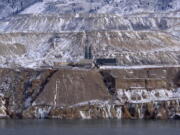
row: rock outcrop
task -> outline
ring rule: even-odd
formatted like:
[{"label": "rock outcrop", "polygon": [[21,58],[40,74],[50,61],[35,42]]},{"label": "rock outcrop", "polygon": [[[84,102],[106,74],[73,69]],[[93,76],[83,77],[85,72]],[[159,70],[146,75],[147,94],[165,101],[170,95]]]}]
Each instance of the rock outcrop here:
[{"label": "rock outcrop", "polygon": [[0,19],[2,19],[11,15],[14,15],[20,12],[26,8],[39,1],[42,1],[40,0],[1,0],[0,3]]},{"label": "rock outcrop", "polygon": [[[159,32],[125,32],[122,31],[118,32],[95,32],[61,33],[6,33],[0,34],[0,49],[3,51],[0,51],[0,66],[9,68],[13,67],[38,68],[45,66],[54,67],[54,63],[65,63],[78,62],[85,59],[85,46],[91,46],[92,55],[93,59],[104,58],[116,58],[118,62],[117,64],[121,66],[144,65],[177,65],[180,63],[179,58],[179,40],[171,35],[165,33]],[[58,37],[58,42],[54,43],[53,41]],[[13,47],[18,46],[15,48]]]},{"label": "rock outcrop", "polygon": [[96,13],[115,14],[136,14],[140,13],[165,12],[171,12],[169,11],[176,13],[178,12],[180,2],[177,0],[165,0],[167,1],[161,0],[112,0],[100,0],[96,1],[92,0],[45,0],[32,6],[31,6],[21,13],[27,14],[38,13],[44,14],[42,13],[55,14],[66,14],[85,13],[87,14],[90,13],[98,14]]},{"label": "rock outcrop", "polygon": [[[97,119],[101,118],[132,119],[178,119],[180,116],[180,109],[179,105],[180,97],[180,77],[179,73],[180,57],[180,19],[179,0],[101,0],[97,1],[93,0],[0,0],[0,108],[0,118],[48,118],[71,119]],[[105,64],[100,64],[96,61],[102,61],[104,58]],[[108,64],[108,60],[116,62]]]},{"label": "rock outcrop", "polygon": [[11,0],[7,3],[14,3],[15,7],[19,7],[19,3],[25,7],[35,2],[37,2],[23,11],[15,16],[11,16],[0,20],[0,51],[0,67],[12,68],[17,67],[29,68],[54,67],[56,63],[69,63],[73,62],[77,63],[85,59],[85,47],[90,45],[93,60],[100,58],[116,58],[118,62],[117,65],[123,66],[142,65],[179,65],[179,42],[180,35],[179,28],[180,21],[179,16],[179,1],[175,0],[161,1],[163,0],[137,0],[133,1],[129,0],[102,0],[98,1],[80,0],[65,1],[59,0],[46,0],[38,2],[35,0],[31,0],[25,3],[20,0]]},{"label": "rock outcrop", "polygon": [[[179,104],[180,98],[180,94],[177,83],[178,81],[179,67],[170,67],[168,68],[159,68],[139,69],[115,70],[111,69],[107,70],[99,70],[93,69],[89,70],[85,69],[60,69],[56,70],[44,69],[35,70],[29,69],[18,69],[14,70],[10,69],[0,69],[0,113],[1,118],[47,118],[70,119],[97,119],[101,118],[134,119],[163,119],[176,118],[180,112]],[[165,85],[160,83],[157,85],[155,81],[151,83],[151,88],[141,86],[142,85],[138,81],[146,76],[147,79],[152,76],[152,80],[157,78],[154,77],[162,78],[167,84]],[[114,77],[120,77],[123,79],[129,79],[128,87],[121,87],[121,85],[116,85],[109,87],[112,83],[113,79],[108,79],[106,73]],[[123,83],[117,79],[119,78],[114,78],[116,83]],[[137,80],[136,85],[140,85],[136,87],[133,85],[133,81]],[[113,87],[115,92],[111,91]],[[174,71],[173,73],[168,71]],[[165,74],[161,74],[162,71]],[[132,80],[132,76],[134,80]]]},{"label": "rock outcrop", "polygon": [[0,88],[3,102],[1,104],[4,107],[6,102],[7,107],[4,111],[11,117],[23,117],[22,113],[33,106],[44,106],[60,107],[73,105],[78,103],[83,102],[94,100],[102,100],[102,101],[110,99],[110,95],[108,94],[108,90],[105,86],[101,76],[98,71],[74,70],[70,70],[66,69],[57,71],[58,70],[23,70],[17,71],[10,69],[1,69],[1,77]]}]

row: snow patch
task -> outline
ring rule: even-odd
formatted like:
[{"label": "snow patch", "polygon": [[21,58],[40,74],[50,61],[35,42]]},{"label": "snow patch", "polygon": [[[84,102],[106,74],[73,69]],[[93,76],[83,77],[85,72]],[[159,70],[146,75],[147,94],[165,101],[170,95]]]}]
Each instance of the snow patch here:
[{"label": "snow patch", "polygon": [[158,101],[166,101],[171,100],[180,99],[180,95],[176,94],[178,93],[174,91],[176,90],[157,89],[153,90],[152,90],[140,89],[128,90],[124,90],[121,89],[117,90],[117,97],[119,101],[119,102],[123,104],[127,102],[130,103],[142,103]]}]

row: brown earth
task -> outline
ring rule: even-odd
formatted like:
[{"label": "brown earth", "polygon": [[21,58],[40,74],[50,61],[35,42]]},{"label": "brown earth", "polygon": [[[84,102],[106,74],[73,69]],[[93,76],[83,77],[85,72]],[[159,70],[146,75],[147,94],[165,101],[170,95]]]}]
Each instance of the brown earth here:
[{"label": "brown earth", "polygon": [[[108,101],[115,101],[116,97],[115,95],[111,96],[108,90],[113,83],[109,83],[108,81],[116,81],[115,89],[126,89],[131,88],[132,91],[134,86],[144,87],[148,90],[153,89],[157,89],[162,88],[170,90],[174,89],[179,86],[179,67],[167,67],[165,68],[153,68],[139,69],[99,70],[93,69],[89,70],[81,69],[60,69],[56,70],[44,69],[39,69],[34,70],[30,69],[0,69],[0,92],[2,95],[2,99],[1,106],[3,106],[0,111],[1,112],[8,117],[17,118],[38,118],[43,116],[37,116],[38,112],[42,112],[45,111],[48,118],[67,118],[72,119],[81,117],[80,112],[81,111],[86,114],[92,113],[91,118],[119,118],[118,115],[119,114],[117,104],[113,104],[110,102],[108,104],[104,101],[110,100]],[[155,103],[144,103],[138,105],[128,104],[121,105],[118,107],[122,108],[122,118],[140,118],[138,110],[143,108],[146,109],[146,114],[144,111],[143,113],[145,117],[143,118],[158,118],[162,119],[169,118],[174,114],[180,112],[178,104],[179,100],[174,99],[173,101],[158,101],[159,106]],[[90,101],[96,100],[101,101],[104,105],[90,104],[89,100]],[[81,103],[81,102],[85,102],[88,104],[83,105],[71,107],[70,106]],[[134,106],[138,106],[133,110]],[[110,75],[112,77],[107,79]],[[106,72],[106,75],[102,74]],[[158,116],[158,112],[161,113]]]},{"label": "brown earth", "polygon": [[37,104],[40,103],[50,105],[62,106],[66,106],[75,104],[86,101],[99,99],[100,100],[106,100],[110,98],[110,96],[107,89],[104,84],[102,76],[100,75],[98,71],[88,70],[59,70],[53,75],[46,86],[45,86],[43,91],[35,101]]}]

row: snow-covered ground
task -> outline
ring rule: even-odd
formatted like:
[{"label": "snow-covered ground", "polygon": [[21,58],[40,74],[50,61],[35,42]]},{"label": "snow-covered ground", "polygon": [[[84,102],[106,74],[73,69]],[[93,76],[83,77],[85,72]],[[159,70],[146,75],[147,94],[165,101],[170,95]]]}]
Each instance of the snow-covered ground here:
[{"label": "snow-covered ground", "polygon": [[101,66],[98,68],[103,69],[141,69],[156,68],[164,68],[168,67],[166,68],[171,67],[180,67],[180,65],[136,65],[132,66]]},{"label": "snow-covered ground", "polygon": [[28,14],[45,13],[59,13],[63,14],[78,13],[104,13],[123,14],[141,13],[148,12],[150,13],[155,12],[160,12],[177,11],[179,8],[180,2],[177,0],[166,0],[168,1],[162,0],[113,0],[100,0],[96,1],[92,0],[44,0],[43,2],[34,4],[34,5],[23,11],[22,14]]},{"label": "snow-covered ground", "polygon": [[31,14],[36,13],[34,14],[42,13],[44,11],[46,4],[46,2],[38,2],[36,3],[22,11],[22,12],[19,13],[22,14],[26,14],[33,13]]},{"label": "snow-covered ground", "polygon": [[[84,52],[85,45],[91,45],[92,49],[93,59],[102,58],[117,58],[119,67],[108,67],[104,66],[100,69],[107,68],[125,68],[121,66],[148,65],[179,65],[179,41],[174,37],[164,33],[158,32],[123,32],[83,32],[61,33],[5,33],[0,35],[0,55],[1,67],[21,67],[34,68],[44,66],[49,66],[53,67],[54,63],[63,63],[78,62],[84,59],[85,51]],[[56,44],[52,41],[58,37],[58,41]],[[89,40],[87,44],[87,39]]]},{"label": "snow-covered ground", "polygon": [[26,8],[39,1],[41,0],[1,0],[0,3],[0,19],[2,19],[9,16],[18,14],[20,12]]},{"label": "snow-covered ground", "polygon": [[[19,67],[34,68],[44,66],[52,66],[56,63],[61,63],[78,62],[84,59],[84,50],[85,46],[92,46],[93,59],[102,58],[117,58],[118,63],[118,67],[110,67],[102,66],[101,69],[114,68],[128,68],[125,66],[144,65],[149,65],[152,67],[155,65],[179,65],[180,39],[179,41],[180,33],[180,20],[178,16],[180,1],[178,0],[170,0],[166,1],[160,0],[103,0],[96,1],[92,0],[46,0],[40,1],[33,0],[34,4],[29,6],[18,15],[7,18],[0,21],[0,67]],[[52,40],[56,37],[60,39],[58,44],[55,47]]]},{"label": "snow-covered ground", "polygon": [[151,31],[161,31],[172,34],[172,35],[176,35],[178,36],[180,25],[180,19],[178,18],[171,17],[167,18],[159,17],[135,17],[137,16],[131,17],[124,17],[119,15],[105,14],[72,14],[60,15],[44,14],[34,15],[26,14],[24,15],[22,14],[0,21],[0,26],[1,24],[0,31],[2,33],[13,33],[17,32],[32,33],[46,33],[73,32],[79,32],[88,31],[86,32],[95,31],[100,31],[98,32],[105,31],[138,31],[136,32],[142,31],[146,32]]},{"label": "snow-covered ground", "polygon": [[149,90],[144,89],[136,88],[138,89],[128,90],[123,90],[121,89],[117,90],[117,96],[119,100],[119,102],[123,104],[128,102],[129,103],[144,103],[160,101],[165,101],[176,100],[180,99],[180,93],[179,89],[175,90],[158,89],[147,91]]}]

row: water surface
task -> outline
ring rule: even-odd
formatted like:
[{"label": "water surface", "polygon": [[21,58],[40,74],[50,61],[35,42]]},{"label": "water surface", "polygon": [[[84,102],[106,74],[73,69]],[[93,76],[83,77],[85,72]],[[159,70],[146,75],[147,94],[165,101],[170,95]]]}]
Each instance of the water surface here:
[{"label": "water surface", "polygon": [[166,121],[138,120],[0,120],[0,135],[180,135],[180,121],[170,120]]}]

